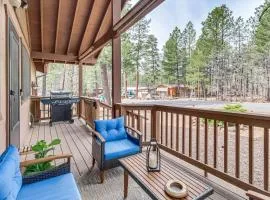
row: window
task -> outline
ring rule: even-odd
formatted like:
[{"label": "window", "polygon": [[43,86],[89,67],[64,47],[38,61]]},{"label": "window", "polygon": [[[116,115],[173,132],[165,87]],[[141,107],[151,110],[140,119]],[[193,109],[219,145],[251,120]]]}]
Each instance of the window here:
[{"label": "window", "polygon": [[22,75],[21,79],[22,81],[22,101],[23,101],[27,100],[30,96],[31,91],[30,90],[31,84],[30,73],[31,69],[30,58],[28,53],[25,47],[22,44]]}]

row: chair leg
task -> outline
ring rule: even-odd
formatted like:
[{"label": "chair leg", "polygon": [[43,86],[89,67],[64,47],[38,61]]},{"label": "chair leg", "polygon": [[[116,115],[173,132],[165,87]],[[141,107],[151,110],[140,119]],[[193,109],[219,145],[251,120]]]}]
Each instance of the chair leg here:
[{"label": "chair leg", "polygon": [[104,181],[104,170],[100,170],[100,175],[101,185]]},{"label": "chair leg", "polygon": [[95,164],[95,158],[93,156],[92,161],[92,168]]}]

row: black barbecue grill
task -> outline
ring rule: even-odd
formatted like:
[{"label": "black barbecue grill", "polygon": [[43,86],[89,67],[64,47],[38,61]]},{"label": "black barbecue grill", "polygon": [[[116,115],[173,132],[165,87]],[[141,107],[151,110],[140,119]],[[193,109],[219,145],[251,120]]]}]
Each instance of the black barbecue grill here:
[{"label": "black barbecue grill", "polygon": [[51,92],[51,94],[49,98],[42,98],[41,101],[44,104],[49,104],[50,106],[50,114],[51,112],[50,121],[50,126],[51,126],[53,122],[66,121],[70,121],[68,122],[73,123],[74,121],[72,118],[72,108],[73,104],[78,103],[80,101],[78,97],[73,97],[71,92],[65,92],[59,91],[61,92]]}]

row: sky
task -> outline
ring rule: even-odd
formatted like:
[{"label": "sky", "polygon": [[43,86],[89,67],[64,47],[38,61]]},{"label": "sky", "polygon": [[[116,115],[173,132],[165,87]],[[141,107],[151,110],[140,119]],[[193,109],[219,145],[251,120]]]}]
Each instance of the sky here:
[{"label": "sky", "polygon": [[[225,4],[233,11],[233,16],[236,18],[242,16],[246,20],[255,13],[255,8],[264,3],[264,0],[165,0],[164,2],[147,16],[147,18],[151,18],[150,30],[151,34],[153,34],[158,38],[160,51],[169,37],[170,32],[177,26],[182,30],[183,30],[188,21],[192,21],[196,30],[198,36],[201,32],[201,22],[207,18],[209,12],[215,7],[220,5]],[[137,2],[139,0],[132,0],[132,4]]]}]

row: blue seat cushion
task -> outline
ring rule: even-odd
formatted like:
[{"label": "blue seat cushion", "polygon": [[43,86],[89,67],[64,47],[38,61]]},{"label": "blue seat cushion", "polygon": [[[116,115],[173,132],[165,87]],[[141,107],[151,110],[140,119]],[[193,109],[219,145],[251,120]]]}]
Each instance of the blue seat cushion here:
[{"label": "blue seat cushion", "polygon": [[20,170],[20,158],[19,153],[16,147],[11,145],[6,150],[1,156],[0,159],[0,199],[16,199],[18,193],[21,188],[22,184],[22,178]]},{"label": "blue seat cushion", "polygon": [[68,173],[63,175],[30,184],[23,185],[19,193],[18,192],[17,200],[50,200],[54,199],[61,200],[80,200],[81,198],[80,194],[77,187],[76,183],[72,174]]},{"label": "blue seat cushion", "polygon": [[140,151],[140,147],[139,146],[128,139],[124,139],[122,140],[107,142],[105,144],[105,160],[118,159],[127,156],[135,154],[139,152]]},{"label": "blue seat cushion", "polygon": [[125,129],[124,126],[124,117],[121,117],[117,118],[109,120],[96,120],[94,121],[95,125],[95,130],[101,134],[104,138],[106,142],[119,140],[128,138],[127,137],[127,134]]}]

